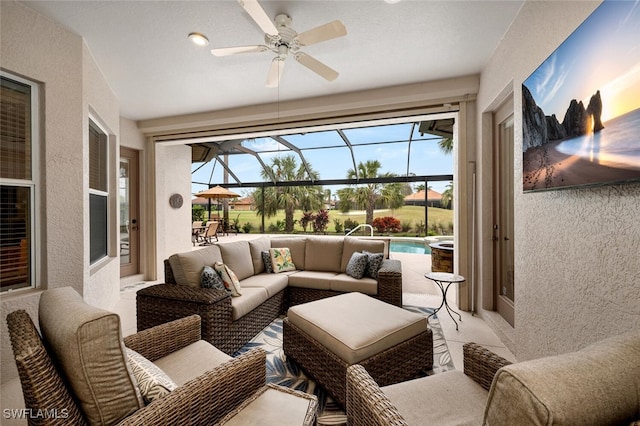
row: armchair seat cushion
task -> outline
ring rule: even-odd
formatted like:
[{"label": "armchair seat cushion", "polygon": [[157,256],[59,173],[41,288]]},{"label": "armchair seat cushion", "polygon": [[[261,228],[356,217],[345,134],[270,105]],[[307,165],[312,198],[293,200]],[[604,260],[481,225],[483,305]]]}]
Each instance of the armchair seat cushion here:
[{"label": "armchair seat cushion", "polygon": [[232,359],[230,356],[222,352],[207,342],[200,340],[155,361],[154,364],[157,366],[179,386],[199,376]]},{"label": "armchair seat cushion", "polygon": [[424,424],[425,420],[424,404],[428,401],[429,405],[428,423],[440,425],[478,425],[482,423],[488,392],[472,379],[459,370],[453,370],[427,377],[388,386],[380,388],[382,391],[410,425]]}]

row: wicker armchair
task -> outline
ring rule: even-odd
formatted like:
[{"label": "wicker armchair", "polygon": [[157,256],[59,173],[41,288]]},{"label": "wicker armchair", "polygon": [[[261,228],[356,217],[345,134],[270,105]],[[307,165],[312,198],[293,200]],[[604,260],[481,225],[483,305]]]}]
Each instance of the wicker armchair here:
[{"label": "wicker armchair", "polygon": [[[116,424],[123,425],[186,424],[195,425],[210,425],[216,423],[235,410],[245,401],[250,399],[265,386],[265,353],[260,350],[252,350],[217,367],[191,380],[165,396],[139,409]],[[88,422],[73,393],[28,314],[22,310],[10,313],[7,317],[8,328],[23,391],[26,409],[31,409],[31,413],[49,413],[50,416],[32,417],[28,420],[30,425],[84,425]],[[124,338],[125,345],[152,361],[200,340],[200,320],[198,316],[191,316],[144,331]]]},{"label": "wicker armchair", "polygon": [[[364,367],[356,364],[347,369],[347,404],[348,426],[408,426],[409,424],[398,409],[391,401],[387,395],[371,377]],[[463,346],[464,358],[464,374],[483,388],[486,395],[491,385],[494,375],[502,367],[511,363],[474,343],[468,343]],[[420,383],[422,388],[428,388],[430,383],[441,379],[450,373],[442,373],[435,375],[383,388],[410,386]],[[428,397],[420,392],[417,396],[425,401],[418,405],[414,408],[423,412],[424,424],[429,423],[433,408]],[[460,403],[465,404],[465,396],[456,395],[455,397]],[[455,412],[455,406],[445,407]],[[459,389],[463,394],[467,389]]]},{"label": "wicker armchair", "polygon": [[435,424],[446,425],[538,425],[565,424],[588,425],[625,425],[636,424],[640,418],[640,332],[635,331],[609,337],[576,351],[511,364],[502,358],[473,343],[464,344],[464,372],[454,370],[415,380],[379,388],[362,367],[357,365],[350,367],[347,373],[347,403],[348,425],[381,425]]}]

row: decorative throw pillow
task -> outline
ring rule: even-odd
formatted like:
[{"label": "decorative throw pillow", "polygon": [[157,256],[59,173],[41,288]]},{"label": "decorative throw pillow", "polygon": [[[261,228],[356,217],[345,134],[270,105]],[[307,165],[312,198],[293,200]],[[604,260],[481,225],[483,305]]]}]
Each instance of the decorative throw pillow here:
[{"label": "decorative throw pillow", "polygon": [[264,264],[266,274],[267,273],[274,273],[270,252],[267,250],[265,250],[261,252],[262,259]]},{"label": "decorative throw pillow", "polygon": [[205,266],[201,274],[201,288],[209,288],[216,289],[225,290],[226,288],[219,274],[210,266]]},{"label": "decorative throw pillow", "polygon": [[214,265],[214,269],[219,273],[224,285],[226,289],[230,291],[232,297],[236,297],[241,296],[241,288],[240,283],[235,273],[226,265],[217,261]]},{"label": "decorative throw pillow", "polygon": [[136,379],[141,394],[146,404],[165,396],[177,388],[176,383],[157,366],[147,359],[132,349],[126,348],[127,357],[132,373]]},{"label": "decorative throw pillow", "polygon": [[368,262],[367,267],[365,271],[365,276],[373,278],[377,280],[378,278],[378,272],[382,265],[384,258],[384,253],[371,253],[366,251],[362,251],[368,256]]},{"label": "decorative throw pillow", "polygon": [[269,251],[272,263],[274,273],[278,273],[286,271],[291,271],[296,270],[295,264],[293,263],[290,250],[289,248],[271,248]]},{"label": "decorative throw pillow", "polygon": [[361,279],[364,275],[367,268],[368,260],[368,255],[364,253],[358,252],[354,252],[351,257],[346,267],[346,273],[350,276],[357,279]]}]

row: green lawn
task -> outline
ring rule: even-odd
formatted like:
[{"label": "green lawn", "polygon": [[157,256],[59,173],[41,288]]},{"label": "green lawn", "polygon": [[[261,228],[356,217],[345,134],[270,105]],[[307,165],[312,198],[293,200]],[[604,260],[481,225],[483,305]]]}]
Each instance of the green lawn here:
[{"label": "green lawn", "polygon": [[[410,229],[407,232],[395,235],[413,236],[419,234],[416,230],[416,225],[424,222],[424,208],[420,206],[405,206],[399,209],[375,211],[374,217],[392,216],[400,220],[402,224],[408,224]],[[428,228],[431,234],[451,234],[453,231],[453,210],[428,207]],[[258,233],[263,219],[257,215],[255,211],[236,211],[231,210],[228,217],[233,221],[238,216],[241,229],[246,223],[252,224],[252,232]],[[329,213],[330,219],[327,230],[328,233],[335,233],[334,219],[337,219],[344,224],[345,220],[351,219],[361,224],[365,223],[365,214],[358,212],[342,213],[332,209]],[[269,218],[265,218],[265,227],[268,233],[270,225],[275,225],[279,221],[284,222],[284,211],[279,211],[276,216]],[[294,220],[299,220],[302,216],[302,211],[297,210],[294,216]],[[302,233],[303,229],[297,222],[293,231]],[[309,226],[306,232],[312,232],[311,226]]]}]

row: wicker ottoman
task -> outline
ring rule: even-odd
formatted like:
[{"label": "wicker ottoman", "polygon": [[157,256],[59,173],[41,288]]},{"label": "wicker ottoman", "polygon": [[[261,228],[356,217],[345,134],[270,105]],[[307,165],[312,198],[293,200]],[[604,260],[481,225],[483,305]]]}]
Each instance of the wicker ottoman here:
[{"label": "wicker ottoman", "polygon": [[283,348],[286,355],[291,358],[310,376],[327,391],[344,407],[346,402],[346,370],[350,365],[361,364],[380,386],[384,386],[415,378],[433,366],[433,342],[432,331],[428,329],[426,317],[413,313],[362,294],[353,292],[291,307],[283,323]]}]

